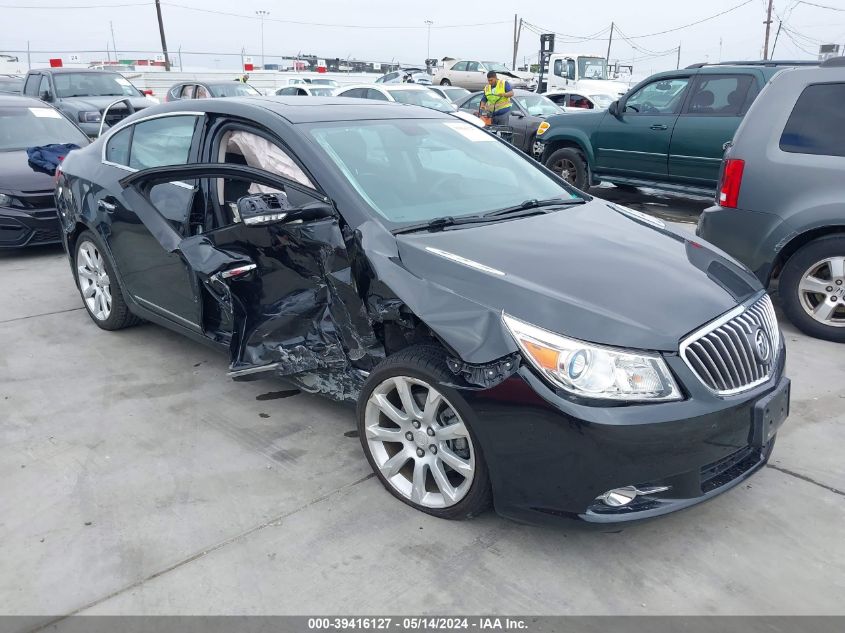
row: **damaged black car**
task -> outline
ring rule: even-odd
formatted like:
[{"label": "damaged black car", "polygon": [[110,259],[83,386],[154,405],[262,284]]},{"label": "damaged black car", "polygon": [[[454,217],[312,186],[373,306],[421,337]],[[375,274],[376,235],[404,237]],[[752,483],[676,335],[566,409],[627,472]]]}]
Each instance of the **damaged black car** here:
[{"label": "damaged black car", "polygon": [[716,249],[677,234],[654,218],[579,192],[505,142],[451,115],[412,106],[342,98],[252,98],[161,104],[127,119],[91,145],[68,156],[58,176],[56,197],[73,276],[93,323],[106,330],[121,329],[146,319],[228,353],[233,380],[278,377],[304,390],[355,404],[363,452],[386,489],[403,502],[437,517],[464,519],[493,505],[501,515],[532,522],[565,517],[608,523],[652,517],[702,502],[738,484],[766,463],[789,407],[789,380],[784,377],[785,350],[771,302],[754,276]]}]

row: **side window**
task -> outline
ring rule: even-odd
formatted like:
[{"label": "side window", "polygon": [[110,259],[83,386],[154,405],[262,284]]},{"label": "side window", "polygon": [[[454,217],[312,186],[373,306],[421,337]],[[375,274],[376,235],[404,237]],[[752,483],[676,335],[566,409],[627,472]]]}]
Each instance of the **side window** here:
[{"label": "side window", "polygon": [[826,83],[807,86],[798,99],[792,111],[781,136],[779,145],[783,152],[845,157],[845,110],[842,106],[845,101],[845,83]]},{"label": "side window", "polygon": [[195,92],[195,98],[210,98],[210,95],[207,89],[201,85],[197,85]]},{"label": "side window", "polygon": [[45,92],[52,95],[52,93],[47,75],[42,75],[38,90],[39,97],[44,95]]},{"label": "side window", "polygon": [[188,84],[183,87],[180,95],[182,99],[189,99],[193,98],[194,94],[194,85]]},{"label": "side window", "polygon": [[390,101],[381,91],[374,89],[368,89],[366,98],[374,100],[386,101]]},{"label": "side window", "polygon": [[40,84],[41,74],[30,74],[26,80],[24,88],[24,94],[31,96],[38,96],[38,87]]},{"label": "side window", "polygon": [[748,95],[749,89],[755,78],[749,75],[699,75],[693,84],[691,97],[686,110],[686,114],[697,115],[738,116],[742,111]]},{"label": "side window", "polygon": [[297,88],[296,91],[296,95],[299,96],[309,96],[309,94],[305,89],[301,88]]},{"label": "side window", "polygon": [[472,72],[480,72],[480,66],[478,62],[477,62],[471,61],[473,62],[467,62],[467,71]]},{"label": "side window", "polygon": [[129,166],[136,169],[145,169],[153,167],[184,164],[188,161],[193,135],[197,120],[196,116],[167,116],[135,124],[130,153]]},{"label": "side window", "polygon": [[576,79],[575,60],[567,60],[567,64],[566,77],[570,79]]},{"label": "side window", "polygon": [[460,61],[462,62],[458,62],[450,69],[453,71],[465,71],[467,70],[468,62],[464,61]]},{"label": "side window", "polygon": [[589,109],[593,107],[591,103],[582,95],[576,94],[569,94],[567,101],[567,107],[574,108]]},{"label": "side window", "polygon": [[296,88],[292,87],[285,87],[287,88],[282,88],[276,91],[276,94],[280,96],[291,95],[296,93]]},{"label": "side window", "polygon": [[129,126],[110,136],[106,144],[105,159],[110,162],[115,164],[129,166],[129,161],[130,145],[133,126]]},{"label": "side window", "polygon": [[483,94],[478,94],[473,97],[464,103],[461,109],[472,112],[477,112],[480,108],[481,101]]},{"label": "side window", "polygon": [[344,92],[339,96],[360,98],[364,98],[367,89],[363,88],[354,88]]},{"label": "side window", "polygon": [[562,59],[556,59],[554,63],[553,70],[554,75],[561,77],[565,77],[564,72],[564,67]]},{"label": "side window", "polygon": [[628,98],[625,103],[625,115],[661,115],[674,114],[678,112],[683,101],[689,78],[672,78],[654,81],[639,89]]}]

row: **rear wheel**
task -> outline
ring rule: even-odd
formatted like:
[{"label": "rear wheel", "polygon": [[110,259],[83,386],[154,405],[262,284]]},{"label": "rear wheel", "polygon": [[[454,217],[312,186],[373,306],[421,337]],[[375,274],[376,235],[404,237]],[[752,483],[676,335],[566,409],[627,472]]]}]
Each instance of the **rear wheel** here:
[{"label": "rear wheel", "polygon": [[86,310],[97,326],[106,330],[118,330],[137,324],[141,320],[130,312],[117,282],[114,270],[94,234],[88,230],[79,235],[75,245],[75,267],[78,285]]},{"label": "rear wheel", "polygon": [[785,265],[780,278],[779,291],[784,312],[799,329],[812,336],[836,342],[845,342],[845,236],[822,237],[809,243],[792,255]]},{"label": "rear wheel", "polygon": [[445,86],[450,86],[452,85],[450,80],[446,78],[445,78],[441,80],[440,85]]},{"label": "rear wheel", "polygon": [[545,163],[546,167],[553,171],[569,183],[582,191],[587,191],[589,187],[588,180],[588,166],[586,160],[583,155],[578,149],[572,148],[563,148],[552,152]]},{"label": "rear wheel", "polygon": [[357,409],[358,430],[363,449],[374,472],[388,491],[403,502],[421,511],[441,518],[462,519],[477,515],[490,505],[491,492],[487,468],[476,437],[471,427],[475,415],[458,391],[444,385],[452,378],[447,371],[445,353],[435,346],[418,346],[403,350],[385,360],[370,374],[362,390]]}]

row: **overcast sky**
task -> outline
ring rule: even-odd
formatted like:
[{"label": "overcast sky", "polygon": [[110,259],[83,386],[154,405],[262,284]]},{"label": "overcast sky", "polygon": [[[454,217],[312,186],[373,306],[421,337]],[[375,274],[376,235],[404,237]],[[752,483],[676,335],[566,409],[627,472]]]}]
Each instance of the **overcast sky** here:
[{"label": "overcast sky", "polygon": [[[205,59],[204,67],[234,68],[240,60],[222,53],[238,53],[244,46],[260,64],[260,27],[254,11],[261,9],[271,12],[264,27],[266,61],[271,64],[274,55],[312,53],[321,56],[421,63],[427,52],[426,20],[433,20],[430,45],[432,57],[457,56],[511,62],[514,3],[497,0],[474,2],[458,0],[369,0],[356,2],[351,0],[284,0],[162,0],[168,46],[172,50],[217,52]],[[159,39],[154,6],[150,0],[63,0],[65,6],[102,5],[102,8],[59,9],[59,0],[0,0],[1,29],[0,52],[26,49],[28,40],[33,50],[104,50],[111,37],[109,22],[113,22],[115,42],[122,57],[134,57],[123,50],[157,50]],[[607,28],[613,20],[629,38],[657,32],[694,22],[740,4],[743,0],[692,2],[688,0],[640,0],[632,3],[615,0],[518,3],[526,8],[519,15],[537,26],[579,37],[588,36]],[[716,60],[721,59],[756,59],[761,56],[766,0],[753,0],[737,10],[707,22],[680,31],[633,40],[640,48],[657,53],[682,45],[681,64]],[[817,3],[842,10],[834,11],[789,0],[777,0],[775,12],[786,21],[774,55],[779,58],[810,58],[820,42],[845,44],[845,0],[813,0]],[[614,37],[611,59],[634,60],[638,75],[676,66],[675,53],[648,58],[644,51],[637,51],[618,34]],[[557,52],[607,52],[607,35],[591,41],[556,43]],[[539,36],[525,29],[519,46],[519,63],[537,54]],[[406,28],[358,28],[293,24],[275,20]],[[239,14],[246,17],[197,12],[183,6]],[[499,25],[447,27],[493,22]],[[32,61],[43,61],[48,56],[36,53]],[[778,25],[774,15],[773,37]]]}]

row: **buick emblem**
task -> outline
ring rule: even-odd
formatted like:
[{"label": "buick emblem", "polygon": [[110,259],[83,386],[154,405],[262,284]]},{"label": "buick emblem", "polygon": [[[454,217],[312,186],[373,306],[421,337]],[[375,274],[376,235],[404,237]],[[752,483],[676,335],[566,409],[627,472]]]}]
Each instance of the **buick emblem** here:
[{"label": "buick emblem", "polygon": [[752,343],[755,356],[758,361],[763,364],[767,364],[770,360],[771,356],[771,345],[768,336],[762,328],[758,327],[752,334]]}]

